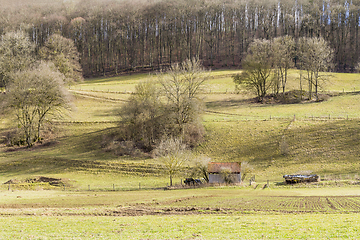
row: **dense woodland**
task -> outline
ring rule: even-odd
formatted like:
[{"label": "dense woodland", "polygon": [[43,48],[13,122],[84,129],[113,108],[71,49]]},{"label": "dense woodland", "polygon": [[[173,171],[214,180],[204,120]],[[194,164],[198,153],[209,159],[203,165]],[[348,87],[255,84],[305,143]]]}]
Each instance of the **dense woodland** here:
[{"label": "dense woodland", "polygon": [[329,42],[334,51],[334,70],[340,72],[353,72],[357,64],[360,40],[359,32],[360,8],[360,0],[268,0],[264,1],[258,0],[201,0],[144,0],[134,1],[120,0],[94,1],[88,0],[58,1],[19,1],[2,2],[0,17],[0,34],[19,29],[26,30],[38,49],[43,46],[50,35],[57,33],[74,41],[80,55],[84,76],[95,76],[115,74],[126,71],[159,69],[174,62],[180,62],[197,56],[205,65],[213,68],[230,67],[239,67],[250,43],[255,39],[271,39],[275,37],[287,35],[292,36],[296,40],[302,37],[322,37]]}]

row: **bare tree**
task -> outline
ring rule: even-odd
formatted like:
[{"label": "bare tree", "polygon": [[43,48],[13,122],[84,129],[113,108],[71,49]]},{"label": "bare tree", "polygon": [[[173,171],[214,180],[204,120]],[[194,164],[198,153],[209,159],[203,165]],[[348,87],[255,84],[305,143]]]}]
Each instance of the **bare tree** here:
[{"label": "bare tree", "polygon": [[299,41],[299,53],[298,53],[301,63],[301,65],[306,72],[307,70],[307,77],[309,89],[309,99],[313,98],[312,97],[312,89],[314,86],[316,101],[319,101],[318,91],[325,76],[320,72],[327,71],[332,67],[333,51],[327,42],[322,38],[313,37],[315,38],[301,38]]},{"label": "bare tree", "polygon": [[164,116],[164,104],[160,100],[160,95],[159,90],[155,83],[149,80],[136,86],[135,92],[130,96],[129,100],[121,109],[120,114],[122,118],[122,123],[126,125],[127,138],[139,144],[148,151],[151,151],[155,142],[161,138],[166,130],[166,116]]},{"label": "bare tree", "polygon": [[183,135],[185,130],[184,125],[188,123],[195,122],[202,110],[201,99],[198,98],[198,95],[205,82],[209,77],[209,73],[201,66],[200,61],[196,59],[187,60],[179,64],[172,64],[170,68],[166,72],[159,75],[160,83],[163,89],[163,92],[167,100],[168,111],[171,112],[171,117],[174,121],[177,128],[177,134]]},{"label": "bare tree", "polygon": [[48,64],[43,63],[36,68],[17,72],[11,76],[11,82],[9,86],[9,90],[4,99],[6,106],[14,112],[19,125],[22,129],[27,146],[31,147],[35,141],[40,139],[40,130],[44,121],[49,115],[66,107],[69,101],[68,95],[65,88],[63,86],[63,75],[50,67]]},{"label": "bare tree", "polygon": [[44,60],[53,62],[59,72],[63,74],[66,78],[67,82],[75,81],[79,81],[83,79],[81,67],[79,61],[79,54],[75,46],[73,40],[65,38],[57,34],[52,34],[46,42],[44,47],[40,48],[39,54],[40,58]]},{"label": "bare tree", "polygon": [[64,110],[70,109],[71,97],[70,95],[64,86],[64,75],[59,72],[55,68],[52,63],[41,63],[34,71],[36,79],[34,83],[36,90],[35,95],[36,93],[37,107],[37,131],[36,138],[39,142],[42,139],[41,134],[41,129],[43,126],[45,120],[51,120],[50,117],[57,118],[61,117]]},{"label": "bare tree", "polygon": [[169,138],[161,140],[158,146],[154,151],[155,154],[162,163],[166,172],[169,176],[170,184],[171,187],[173,184],[173,178],[177,172],[181,170],[184,165],[190,161],[191,156],[190,152],[186,149],[186,145],[182,141],[181,139],[177,138]]},{"label": "bare tree", "polygon": [[253,166],[251,166],[248,162],[244,161],[246,162],[242,162],[241,165],[241,175],[242,173],[241,181],[244,181],[246,177],[247,176],[254,172],[254,170]]},{"label": "bare tree", "polygon": [[167,72],[158,74],[159,82],[149,81],[141,83],[136,86],[136,91],[122,107],[120,113],[122,119],[121,123],[125,132],[125,138],[135,142],[138,147],[150,153],[163,137],[180,137],[184,143],[191,147],[195,146],[201,140],[204,133],[203,127],[199,120],[199,116],[202,110],[202,101],[197,97],[204,82],[208,78],[208,73],[202,68],[197,60],[188,60],[180,64],[174,64]]},{"label": "bare tree", "polygon": [[35,45],[31,43],[29,39],[24,32],[20,31],[15,32],[9,32],[2,36],[0,43],[0,87],[6,88],[10,80],[10,76],[13,72],[23,70],[29,68],[32,63],[34,63],[35,59],[34,55]]},{"label": "bare tree", "polygon": [[209,182],[208,163],[209,163],[211,159],[209,157],[201,155],[194,158],[193,161],[194,166],[192,168],[191,177],[195,178],[202,177],[207,182]]},{"label": "bare tree", "polygon": [[276,68],[278,72],[278,76],[280,80],[283,95],[285,94],[285,90],[287,81],[288,74],[288,70],[294,66],[294,61],[293,61],[295,54],[295,43],[294,39],[290,36],[284,36],[282,37],[278,37],[273,40],[272,46],[274,58],[274,63]]},{"label": "bare tree", "polygon": [[270,40],[256,40],[250,44],[248,53],[246,57],[243,62],[243,67],[244,71],[240,74],[233,76],[233,79],[236,86],[243,84],[249,89],[253,91],[257,95],[258,101],[262,102],[268,91],[273,84],[274,73],[273,68],[274,64],[273,59],[273,54]]}]

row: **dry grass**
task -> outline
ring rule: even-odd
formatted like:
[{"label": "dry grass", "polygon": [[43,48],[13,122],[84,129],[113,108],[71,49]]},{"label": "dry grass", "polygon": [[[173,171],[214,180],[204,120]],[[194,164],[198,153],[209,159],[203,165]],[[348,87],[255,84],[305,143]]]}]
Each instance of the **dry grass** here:
[{"label": "dry grass", "polygon": [[[282,174],[291,174],[300,171],[311,171],[322,175],[329,174],[352,174],[360,169],[357,159],[359,158],[359,143],[356,138],[359,134],[359,123],[360,113],[358,109],[359,96],[356,92],[335,96],[326,101],[318,103],[311,102],[299,104],[259,104],[251,100],[253,96],[246,94],[215,93],[201,94],[205,99],[208,111],[203,118],[207,133],[207,140],[194,151],[209,156],[214,161],[247,161],[256,168],[254,174],[261,180],[282,181]],[[72,87],[75,94],[75,103],[76,109],[54,126],[58,144],[50,146],[11,151],[3,145],[0,151],[0,163],[3,175],[0,180],[6,181],[13,176],[26,177],[36,175],[55,175],[59,177],[63,174],[72,179],[79,179],[78,174],[84,179],[80,185],[85,188],[89,185],[108,186],[113,184],[101,183],[100,179],[92,181],[93,176],[102,176],[109,180],[115,176],[120,178],[134,175],[133,179],[125,180],[129,186],[134,187],[140,182],[152,181],[155,187],[167,183],[166,176],[150,178],[144,181],[135,172],[147,171],[148,164],[155,164],[144,158],[119,157],[101,148],[102,139],[109,134],[114,134],[118,119],[117,110],[129,95],[122,92],[126,89],[133,89],[135,84],[148,78],[148,73],[112,78],[91,79]],[[207,88],[222,91],[233,85],[231,77],[237,71],[217,71],[212,73],[213,78],[207,83]],[[332,89],[340,91],[340,87],[359,84],[356,80],[359,74],[334,74]],[[4,131],[11,125],[9,119],[2,119],[1,131]],[[126,164],[140,171],[114,170],[115,164],[119,170]],[[286,144],[288,153],[284,156],[280,144]],[[289,124],[296,114],[296,120],[289,128]],[[185,177],[186,173],[182,173],[176,182]],[[350,120],[334,120],[339,116]],[[313,116],[323,117],[321,121]],[[291,76],[295,76],[297,72],[293,71]]]}]

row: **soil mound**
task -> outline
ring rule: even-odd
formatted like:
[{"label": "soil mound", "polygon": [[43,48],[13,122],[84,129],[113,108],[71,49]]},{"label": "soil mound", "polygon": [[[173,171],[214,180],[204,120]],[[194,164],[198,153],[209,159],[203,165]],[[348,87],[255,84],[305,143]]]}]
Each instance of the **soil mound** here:
[{"label": "soil mound", "polygon": [[66,185],[66,182],[68,182],[68,179],[54,178],[42,176],[38,176],[36,177],[28,178],[22,181],[21,180],[13,179],[9,180],[3,184],[15,184],[32,183],[48,183],[53,186],[62,186]]}]

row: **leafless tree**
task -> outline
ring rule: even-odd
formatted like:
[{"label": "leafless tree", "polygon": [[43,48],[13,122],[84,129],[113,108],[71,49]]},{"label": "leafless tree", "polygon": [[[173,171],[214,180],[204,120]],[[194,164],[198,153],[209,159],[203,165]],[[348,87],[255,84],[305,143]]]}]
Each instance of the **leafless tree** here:
[{"label": "leafless tree", "polygon": [[8,88],[9,90],[4,99],[7,107],[13,111],[25,137],[25,141],[28,147],[32,146],[34,141],[41,139],[40,132],[44,120],[51,115],[55,117],[57,112],[67,107],[69,102],[69,96],[66,90],[63,86],[63,75],[54,68],[45,63],[43,63],[35,68],[17,72],[11,76],[11,82]]},{"label": "leafless tree", "polygon": [[244,60],[243,65],[244,71],[240,74],[234,76],[233,79],[235,84],[238,85],[244,84],[247,88],[251,90],[257,95],[258,101],[262,102],[268,91],[273,84],[274,74],[274,59],[270,40],[256,40],[250,44],[248,54]]},{"label": "leafless tree", "polygon": [[186,145],[182,141],[181,139],[177,138],[166,138],[168,139],[163,139],[155,150],[155,154],[162,163],[166,172],[169,176],[170,184],[171,187],[173,184],[173,178],[177,172],[181,171],[181,168],[185,166],[185,164],[189,162],[191,158],[190,152],[186,149]]},{"label": "leafless tree", "polygon": [[65,38],[58,34],[52,34],[46,42],[44,47],[39,50],[39,54],[40,58],[46,61],[51,61],[56,66],[57,70],[65,76],[67,82],[75,81],[75,82],[83,80],[82,74],[82,70],[79,61],[79,54],[75,46],[73,40]]},{"label": "leafless tree", "polygon": [[274,63],[277,70],[277,74],[280,81],[283,95],[285,94],[286,85],[288,76],[288,70],[294,66],[295,48],[295,43],[294,39],[290,36],[286,35],[288,36],[278,37],[273,40],[272,46],[274,58]]},{"label": "leafless tree", "polygon": [[209,77],[209,72],[202,67],[199,60],[195,59],[187,60],[179,64],[172,64],[170,68],[165,72],[159,74],[159,81],[162,87],[162,90],[167,101],[167,107],[169,112],[171,112],[171,117],[174,121],[177,127],[177,134],[183,135],[185,129],[184,125],[196,121],[202,109],[201,99],[198,96],[205,82]]},{"label": "leafless tree", "polygon": [[166,128],[166,114],[164,114],[164,105],[161,101],[159,88],[154,81],[149,80],[136,86],[136,90],[131,96],[126,104],[124,104],[120,112],[122,119],[122,124],[125,124],[126,128],[127,138],[143,146],[147,151],[151,151],[157,140],[158,140],[165,134]]},{"label": "leafless tree", "polygon": [[320,100],[319,99],[318,92],[322,82],[324,79],[324,75],[320,72],[329,71],[332,65],[333,51],[327,42],[322,38],[315,37],[313,38],[300,38],[298,46],[299,51],[298,53],[302,68],[307,72],[307,77],[309,89],[308,88],[309,95],[309,99],[313,98],[312,97],[312,90],[314,86],[316,101]]},{"label": "leafless tree", "polygon": [[10,76],[13,72],[26,69],[30,67],[34,63],[35,59],[35,53],[34,55],[35,46],[29,39],[24,32],[20,31],[6,33],[2,38],[0,42],[0,87],[6,88],[8,85],[10,80]]}]

